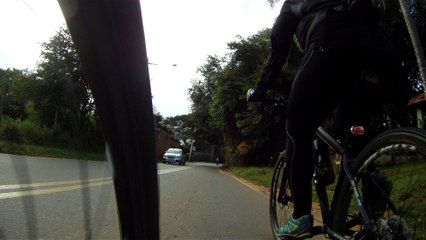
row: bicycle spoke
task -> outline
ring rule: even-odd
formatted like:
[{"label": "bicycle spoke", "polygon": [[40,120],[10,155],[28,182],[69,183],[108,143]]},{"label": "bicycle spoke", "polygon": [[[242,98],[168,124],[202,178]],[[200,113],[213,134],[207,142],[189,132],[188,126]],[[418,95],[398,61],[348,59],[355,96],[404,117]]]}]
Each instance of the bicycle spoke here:
[{"label": "bicycle spoke", "polygon": [[285,165],[283,155],[280,155],[281,158],[278,158],[277,162],[274,169],[273,180],[272,179],[270,198],[270,217],[272,229],[274,235],[276,239],[281,239],[276,235],[279,228],[287,224],[287,220],[293,211],[293,202],[289,187],[287,178],[285,175]]},{"label": "bicycle spoke", "polygon": [[[363,203],[369,215],[374,221],[374,225],[368,236],[369,238],[382,239],[426,239],[426,204],[424,200],[426,196],[426,134],[423,130],[415,129],[401,129],[384,134],[365,148],[354,165],[356,171],[357,183]],[[343,218],[347,220],[345,230],[340,229],[339,231],[353,230],[358,231],[364,222],[357,223],[356,219],[360,219],[359,214],[359,209],[355,199],[349,194],[341,194],[341,202],[350,200],[349,204],[345,203],[339,204],[335,207],[346,209],[346,213],[340,212],[334,221],[335,228],[338,229],[337,224],[339,220]],[[343,216],[354,216],[352,219]]]}]

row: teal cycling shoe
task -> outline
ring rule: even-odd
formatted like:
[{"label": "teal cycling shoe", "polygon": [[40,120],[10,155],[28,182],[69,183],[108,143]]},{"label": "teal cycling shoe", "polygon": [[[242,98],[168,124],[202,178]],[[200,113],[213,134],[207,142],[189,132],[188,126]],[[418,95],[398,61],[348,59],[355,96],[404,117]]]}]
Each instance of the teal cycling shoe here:
[{"label": "teal cycling shoe", "polygon": [[313,219],[312,215],[305,215],[297,219],[294,219],[292,215],[288,220],[287,224],[278,230],[277,235],[280,237],[289,237],[293,238],[300,239],[311,237],[311,231],[313,227]]}]

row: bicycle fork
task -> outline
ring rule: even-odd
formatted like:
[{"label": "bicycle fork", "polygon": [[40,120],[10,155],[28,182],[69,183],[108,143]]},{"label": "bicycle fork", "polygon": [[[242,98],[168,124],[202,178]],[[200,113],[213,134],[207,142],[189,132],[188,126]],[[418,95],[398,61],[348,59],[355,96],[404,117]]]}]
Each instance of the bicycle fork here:
[{"label": "bicycle fork", "polygon": [[[293,198],[291,195],[287,194],[287,185],[288,181],[287,174],[285,166],[285,161],[281,161],[282,166],[281,167],[283,170],[280,187],[279,189],[277,201],[281,204],[286,205],[288,205],[288,202],[293,202]],[[279,159],[283,159],[285,154],[285,151],[283,151],[279,153]]]}]

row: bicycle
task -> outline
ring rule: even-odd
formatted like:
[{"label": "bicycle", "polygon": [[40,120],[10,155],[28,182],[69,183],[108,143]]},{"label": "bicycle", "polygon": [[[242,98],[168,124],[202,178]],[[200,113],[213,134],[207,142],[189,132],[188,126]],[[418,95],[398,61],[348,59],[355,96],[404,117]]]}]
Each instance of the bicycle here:
[{"label": "bicycle", "polygon": [[[333,239],[426,239],[426,203],[424,199],[426,195],[426,175],[426,131],[422,129],[405,127],[386,131],[373,139],[364,147],[356,157],[351,157],[349,153],[349,146],[340,142],[321,126],[316,131],[317,138],[314,147],[320,141],[325,143],[337,154],[341,156],[341,163],[337,169],[337,184],[330,184],[336,179],[324,178],[324,169],[330,171],[330,166],[321,162],[323,158],[316,147],[315,153],[315,164],[313,180],[321,212],[322,225],[314,226],[312,236],[323,234]],[[284,151],[281,151],[276,159],[271,185],[269,208],[271,225],[275,239],[283,239],[277,233],[278,229],[286,224],[288,218],[292,212],[292,196],[289,189],[285,168],[285,162]],[[275,107],[285,108],[287,102],[282,98],[276,98],[271,102]],[[361,134],[364,129],[360,126],[353,126],[354,134]],[[333,186],[334,190],[330,205],[328,193]],[[333,175],[335,170],[331,169]]]},{"label": "bicycle", "polygon": [[[120,216],[120,230],[122,239],[159,239],[158,191],[155,156],[155,142],[148,68],[148,61],[146,55],[145,41],[140,10],[140,2],[136,0],[124,1],[72,1],[60,0],[58,2],[62,9],[81,58],[91,86],[105,133],[105,137],[108,143],[107,154],[112,160],[114,167],[114,183],[116,191],[118,211]],[[325,232],[334,238],[343,239],[344,234],[348,235],[354,232],[347,224],[340,230],[338,220],[346,217],[347,209],[337,211],[339,217],[329,218],[334,212],[324,214],[325,224],[314,229],[320,232]],[[382,137],[381,145],[372,145],[374,141],[369,145],[373,152],[381,146],[386,146],[392,135],[415,140],[414,144],[409,141],[412,147],[419,143],[424,143],[425,134],[423,130],[406,130],[396,131]],[[278,157],[274,180],[277,179],[274,190],[276,192],[280,186],[279,173],[285,168],[282,152]],[[346,165],[360,170],[355,176],[366,173],[361,156],[354,162]],[[340,206],[349,206],[349,195],[335,198],[342,199],[345,204],[333,201],[331,209],[336,209]],[[350,189],[346,185],[356,183],[354,178],[348,183],[347,177],[339,177],[343,189]],[[271,216],[273,223],[273,228],[279,227],[276,208]],[[397,226],[407,225],[408,230],[413,229],[411,224],[397,224]],[[365,147],[365,156],[374,156]],[[271,203],[276,203],[277,199],[274,194]],[[414,49],[420,53],[420,48],[415,45]],[[409,16],[405,6],[404,16]],[[324,212],[328,208],[328,204],[324,204]],[[334,139],[333,144],[341,147]],[[392,149],[400,149],[394,144]],[[375,162],[373,158],[366,163]],[[419,69],[425,69],[421,63]],[[291,203],[290,194],[287,203]],[[143,164],[137,159],[143,159]]]}]

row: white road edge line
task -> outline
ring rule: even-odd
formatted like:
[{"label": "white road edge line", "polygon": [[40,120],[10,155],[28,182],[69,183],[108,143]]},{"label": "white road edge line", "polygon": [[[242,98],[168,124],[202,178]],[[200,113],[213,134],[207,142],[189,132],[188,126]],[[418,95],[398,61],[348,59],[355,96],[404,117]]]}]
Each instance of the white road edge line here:
[{"label": "white road edge line", "polygon": [[97,182],[111,180],[110,176],[109,178],[99,178],[88,180],[78,180],[68,181],[48,182],[37,183],[27,184],[18,184],[4,185],[0,185],[0,190],[18,189],[27,188],[45,187],[54,186],[65,185],[80,184]]},{"label": "white road edge line", "polygon": [[[29,196],[42,195],[62,192],[69,191],[78,190],[83,188],[103,185],[113,183],[112,179],[109,177],[107,178],[101,178],[93,179],[86,181],[77,180],[73,181],[47,182],[40,183],[26,184],[20,184],[0,185],[0,190],[22,189],[25,188],[50,187],[45,189],[33,189],[22,191],[9,192],[5,193],[0,193],[0,199],[7,199],[21,197]],[[176,168],[161,170],[157,171],[158,175],[163,174],[184,170],[189,168],[186,168]],[[71,186],[54,187],[50,186],[59,186],[61,185],[69,185]]]},{"label": "white road edge line", "polygon": [[191,167],[179,167],[181,168],[176,168],[168,169],[160,170],[158,171],[158,175],[168,173],[179,171],[188,169],[189,168]]},{"label": "white road edge line", "polygon": [[78,185],[67,186],[61,187],[55,187],[44,189],[32,190],[15,192],[1,193],[0,194],[0,199],[5,199],[21,197],[29,196],[42,195],[61,192],[76,190],[82,189],[83,188],[108,184],[112,183],[112,180],[107,180],[105,181],[86,183]]}]

